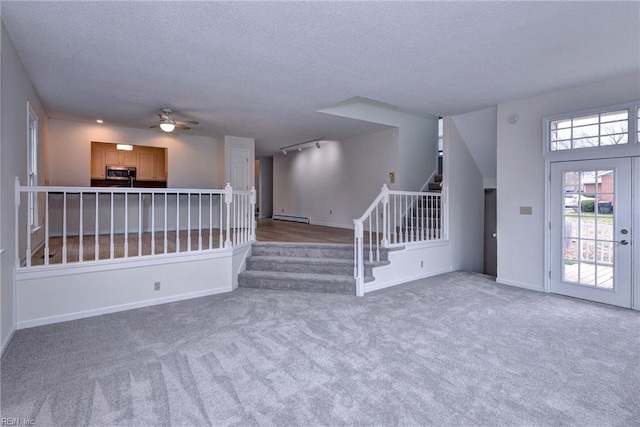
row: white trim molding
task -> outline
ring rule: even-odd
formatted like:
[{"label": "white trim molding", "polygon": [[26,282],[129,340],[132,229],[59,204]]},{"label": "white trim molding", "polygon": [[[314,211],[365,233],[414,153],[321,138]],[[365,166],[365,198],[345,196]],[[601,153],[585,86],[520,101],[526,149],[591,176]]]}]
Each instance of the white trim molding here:
[{"label": "white trim molding", "polygon": [[101,308],[81,311],[59,315],[38,318],[26,321],[18,322],[17,329],[23,329],[80,319],[118,312],[158,305],[224,293],[232,291],[230,286],[219,288],[202,291],[195,292],[142,301],[117,305]]},{"label": "white trim molding", "polygon": [[544,285],[536,285],[528,283],[520,282],[511,280],[507,280],[499,278],[496,278],[496,283],[502,284],[504,285],[516,287],[533,291],[541,292],[545,292]]}]

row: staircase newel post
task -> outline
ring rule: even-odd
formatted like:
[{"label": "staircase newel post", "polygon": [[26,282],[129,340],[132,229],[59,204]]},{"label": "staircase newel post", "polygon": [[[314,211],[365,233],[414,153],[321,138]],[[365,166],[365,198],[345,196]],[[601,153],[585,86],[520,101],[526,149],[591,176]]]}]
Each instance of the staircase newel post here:
[{"label": "staircase newel post", "polygon": [[233,193],[232,188],[228,182],[225,187],[224,199],[226,206],[226,230],[225,245],[224,243],[225,248],[231,248],[232,244],[230,236],[230,230],[231,212],[230,210],[233,197]]},{"label": "staircase newel post", "polygon": [[252,242],[256,240],[256,229],[257,225],[255,217],[256,199],[256,191],[255,187],[251,187],[250,205],[251,207],[250,211],[251,213],[251,219],[250,217],[251,225],[251,234],[250,238]]},{"label": "staircase newel post", "polygon": [[381,191],[383,195],[382,199],[383,227],[383,235],[381,243],[382,247],[387,247],[389,243],[388,237],[389,229],[387,219],[388,215],[389,197],[389,190],[385,182],[382,187]]},{"label": "staircase newel post", "polygon": [[354,220],[355,243],[354,254],[354,276],[356,280],[356,296],[364,296],[364,270],[363,247],[363,238],[364,234],[363,229],[363,222],[359,220]]}]

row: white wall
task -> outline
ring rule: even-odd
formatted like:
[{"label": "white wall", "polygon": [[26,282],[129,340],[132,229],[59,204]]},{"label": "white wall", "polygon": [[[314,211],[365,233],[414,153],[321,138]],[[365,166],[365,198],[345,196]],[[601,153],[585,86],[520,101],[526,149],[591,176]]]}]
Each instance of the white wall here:
[{"label": "white wall", "polygon": [[396,171],[396,182],[399,189],[407,191],[419,191],[431,174],[437,167],[438,117],[426,114],[419,114],[391,105],[360,97],[355,97],[329,108],[320,110],[319,112],[386,125],[398,128],[397,165],[391,171]]},{"label": "white wall", "polygon": [[[233,287],[233,273],[249,249],[245,247],[199,255],[163,257],[152,260],[121,262],[94,267],[73,267],[54,269],[44,272],[20,272],[17,279],[18,289],[17,306],[19,329],[104,314],[231,291]],[[154,291],[155,281],[161,281],[161,290]]]},{"label": "white wall", "polygon": [[217,139],[213,138],[175,133],[165,133],[157,129],[141,129],[50,119],[49,124],[52,156],[50,161],[51,177],[50,185],[69,186],[90,186],[90,177],[91,141],[119,143],[167,148],[168,186],[175,188],[223,188],[223,183],[216,178],[218,161]]},{"label": "white wall", "polygon": [[[39,184],[44,184],[48,178],[48,170],[49,136],[47,130],[47,115],[31,84],[3,23],[1,27],[1,118],[1,181],[0,204],[2,212],[0,219],[0,249],[6,249],[0,259],[0,345],[4,349],[16,325],[16,313],[14,303],[14,261],[16,256],[14,246],[15,213],[14,208],[14,180],[16,176],[21,177],[22,183],[26,183],[27,155],[27,101],[31,104],[38,117],[38,136],[40,145],[39,160]],[[20,240],[24,242],[26,238],[25,232],[20,232]],[[22,205],[22,211],[26,213],[26,206]]]},{"label": "white wall", "polygon": [[[634,75],[556,92],[526,99],[498,105],[497,122],[497,190],[498,282],[542,291],[544,285],[545,227],[545,163],[543,155],[543,117],[634,101],[640,99],[640,75]],[[533,215],[519,215],[519,206],[532,206]],[[509,124],[508,119],[512,114],[518,114],[521,120],[515,125]]]},{"label": "white wall", "polygon": [[464,114],[453,116],[452,119],[461,137],[464,141],[482,176],[485,188],[495,188],[497,183],[496,158],[497,122],[496,124],[497,106],[488,108]]},{"label": "white wall", "polygon": [[453,263],[456,270],[483,272],[484,234],[484,192],[483,177],[456,126],[455,121],[451,118],[445,118],[444,127],[445,134],[444,159],[444,174],[445,190],[447,194],[449,221],[449,239],[451,243]]},{"label": "white wall", "polygon": [[[378,194],[383,184],[388,182],[388,172],[396,170],[398,155],[398,144],[397,129],[393,128],[337,142],[326,143],[319,149],[313,147],[304,149],[302,152],[292,151],[288,155],[276,154],[273,159],[273,214],[309,217],[314,224],[353,228],[353,219],[360,217]],[[389,185],[392,189],[397,186]]]}]

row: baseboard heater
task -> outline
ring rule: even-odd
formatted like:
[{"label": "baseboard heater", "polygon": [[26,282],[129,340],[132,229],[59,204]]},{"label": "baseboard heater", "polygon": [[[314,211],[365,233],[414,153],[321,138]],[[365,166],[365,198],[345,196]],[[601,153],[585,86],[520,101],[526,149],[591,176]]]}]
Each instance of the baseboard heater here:
[{"label": "baseboard heater", "polygon": [[293,222],[297,222],[301,223],[310,224],[310,218],[306,217],[293,216],[285,215],[273,215],[272,219],[275,220],[288,221]]}]

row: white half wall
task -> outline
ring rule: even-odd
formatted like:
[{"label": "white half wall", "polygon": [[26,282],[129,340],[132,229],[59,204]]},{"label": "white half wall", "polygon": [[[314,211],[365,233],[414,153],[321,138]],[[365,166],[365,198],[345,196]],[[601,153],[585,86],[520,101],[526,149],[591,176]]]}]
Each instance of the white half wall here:
[{"label": "white half wall", "polygon": [[[389,182],[389,172],[396,170],[398,155],[397,129],[393,128],[353,138],[338,142],[323,143],[321,150],[314,147],[305,149],[301,152],[293,151],[286,156],[280,153],[273,155],[273,214],[309,217],[312,224],[349,228],[353,228],[353,219],[360,217],[369,205],[379,193],[383,184]],[[390,185],[392,189],[396,186]]]},{"label": "white half wall", "polygon": [[[3,351],[16,326],[14,266],[15,258],[15,229],[14,188],[15,176],[20,177],[22,184],[26,183],[27,171],[27,103],[34,109],[38,119],[38,137],[39,145],[38,160],[39,184],[45,184],[48,179],[49,138],[46,112],[29,80],[27,74],[3,23],[0,23],[1,78],[0,139],[1,149],[0,168],[1,172],[0,183],[0,251],[5,250],[0,259],[0,342]],[[19,231],[19,241],[26,242],[25,231]],[[26,214],[26,205],[22,205],[21,214]]]},{"label": "white half wall", "polygon": [[[18,320],[17,325],[19,329],[66,321],[215,294],[232,291],[233,285],[233,275],[239,267],[239,260],[245,256],[248,246],[242,249],[217,251],[209,254],[179,256],[127,261],[90,267],[78,266],[42,271],[20,272],[17,277],[17,304]],[[161,289],[154,292],[154,284],[161,281]]]},{"label": "white half wall", "polygon": [[50,160],[51,178],[51,186],[90,186],[91,141],[129,144],[167,148],[168,179],[167,186],[173,188],[223,188],[224,184],[217,178],[218,156],[217,138],[213,138],[175,133],[167,133],[154,129],[138,129],[94,123],[84,123],[64,120],[50,119],[49,124],[52,155]]},{"label": "white half wall", "polygon": [[[497,214],[498,282],[543,291],[545,280],[544,262],[545,258],[545,160],[543,156],[543,117],[640,100],[640,76],[636,74],[599,83],[570,89],[498,105],[497,122]],[[519,209],[522,205],[532,207],[532,215],[520,215]],[[508,120],[512,114],[519,114],[519,122],[511,125]]]}]

